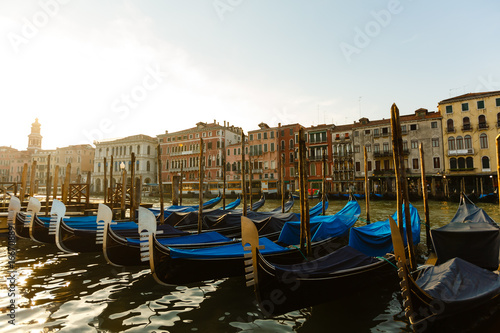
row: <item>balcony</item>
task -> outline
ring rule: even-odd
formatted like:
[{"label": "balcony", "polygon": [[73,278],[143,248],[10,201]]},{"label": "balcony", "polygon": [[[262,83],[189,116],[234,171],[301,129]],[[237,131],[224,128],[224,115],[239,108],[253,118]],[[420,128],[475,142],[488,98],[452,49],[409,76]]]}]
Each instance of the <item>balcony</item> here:
[{"label": "balcony", "polygon": [[373,153],[373,156],[376,158],[386,157],[390,157],[394,155],[393,154],[391,151],[386,151],[388,152],[377,152]]},{"label": "balcony", "polygon": [[497,124],[497,128],[500,128],[500,121],[498,121]]},{"label": "balcony", "polygon": [[[327,143],[327,139],[326,138],[324,139],[316,140],[312,139],[308,142],[311,144]],[[338,137],[336,137],[336,140],[341,139]]]},{"label": "balcony", "polygon": [[446,129],[446,133],[455,133],[455,127],[447,127]]},{"label": "balcony", "polygon": [[472,131],[472,126],[469,124],[467,125],[462,126],[462,131]]},{"label": "balcony", "polygon": [[487,123],[479,123],[478,126],[478,130],[487,130],[489,127]]},{"label": "balcony", "polygon": [[452,156],[467,155],[473,155],[474,153],[474,149],[472,148],[467,148],[469,149],[465,149],[449,150],[448,152],[448,156]]}]

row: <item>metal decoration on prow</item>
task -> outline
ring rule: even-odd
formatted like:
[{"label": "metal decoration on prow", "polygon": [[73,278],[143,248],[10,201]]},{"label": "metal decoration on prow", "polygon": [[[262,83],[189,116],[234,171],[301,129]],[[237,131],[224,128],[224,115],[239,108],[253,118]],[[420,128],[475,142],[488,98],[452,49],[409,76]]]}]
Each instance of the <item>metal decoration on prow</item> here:
[{"label": "metal decoration on prow", "polygon": [[252,286],[253,284],[255,290],[257,290],[258,279],[257,268],[257,249],[261,250],[265,248],[264,245],[259,245],[259,237],[257,229],[255,225],[251,220],[246,217],[242,216],[241,218],[242,246],[244,247],[244,251],[251,251],[244,253],[244,258],[248,258],[244,262],[245,266],[245,270],[246,286]]},{"label": "metal decoration on prow", "polygon": [[151,235],[162,233],[157,231],[156,220],[155,216],[150,210],[143,207],[139,207],[139,210],[138,217],[139,215],[138,224],[140,239],[140,243],[141,261],[145,262],[150,260],[149,241]]},{"label": "metal decoration on prow", "polygon": [[103,204],[99,204],[98,208],[97,219],[96,217],[97,227],[96,240],[96,244],[103,244],[105,229],[106,231],[108,225],[112,224],[116,224],[117,223],[112,221],[112,215],[113,215],[112,211],[107,205]]}]

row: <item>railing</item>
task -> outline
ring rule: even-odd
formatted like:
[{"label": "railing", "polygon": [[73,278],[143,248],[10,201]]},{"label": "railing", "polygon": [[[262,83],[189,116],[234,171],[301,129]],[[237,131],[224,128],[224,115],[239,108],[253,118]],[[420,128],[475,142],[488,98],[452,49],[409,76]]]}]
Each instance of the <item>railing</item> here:
[{"label": "railing", "polygon": [[465,125],[462,127],[462,131],[472,131],[472,126],[470,125]]},{"label": "railing", "polygon": [[479,123],[478,126],[478,130],[482,130],[490,128],[489,127],[487,123]]},{"label": "railing", "polygon": [[389,151],[387,152],[377,152],[373,154],[375,158],[376,157],[389,157],[393,155],[393,153]]},{"label": "railing", "polygon": [[449,150],[448,152],[448,156],[468,155],[473,155],[474,153],[474,148],[469,148],[467,149],[463,149]]},{"label": "railing", "polygon": [[455,133],[455,128],[453,127],[447,127],[446,130],[447,133]]}]

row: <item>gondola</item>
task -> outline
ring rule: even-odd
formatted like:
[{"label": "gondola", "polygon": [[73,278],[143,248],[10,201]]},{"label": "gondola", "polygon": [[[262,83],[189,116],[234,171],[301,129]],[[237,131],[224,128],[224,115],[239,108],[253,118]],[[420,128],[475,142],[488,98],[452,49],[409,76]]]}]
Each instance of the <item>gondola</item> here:
[{"label": "gondola", "polygon": [[[201,235],[191,235],[186,231],[182,238],[173,238],[166,241],[161,234],[156,233],[155,238],[162,246],[189,247],[193,248],[217,246],[240,242],[234,239],[241,237],[240,221],[241,213],[233,212],[220,216],[213,216],[209,215],[203,217],[203,231]],[[125,237],[112,230],[110,226],[105,226],[104,243],[103,250],[108,263],[117,266],[135,266],[148,264],[146,263],[140,253],[141,244],[136,240]],[[249,211],[247,215],[265,225],[265,235],[272,240],[277,240],[283,226],[286,222],[299,220],[299,215],[294,213],[281,213],[281,207],[270,212],[259,212]],[[180,230],[184,223],[191,226],[197,223],[197,214],[191,212],[190,216],[186,216],[176,224],[176,230]],[[310,209],[310,216],[317,216],[321,211],[321,205],[319,204]],[[145,213],[142,218],[148,218]],[[166,227],[171,226],[166,224],[161,226]]]},{"label": "gondola", "polygon": [[31,197],[29,201],[27,206],[26,213],[18,212],[15,219],[15,226],[14,230],[18,238],[30,239],[29,229],[30,223],[33,218],[41,209],[41,205],[39,201],[35,198]]},{"label": "gondola", "polygon": [[495,190],[495,192],[483,194],[480,194],[477,199],[477,202],[488,203],[498,203],[499,197],[498,193]]},{"label": "gondola", "polygon": [[[149,240],[150,254],[150,268],[157,282],[167,285],[182,285],[207,280],[242,275],[244,266],[243,246],[239,243],[222,246],[187,249],[170,247],[160,244],[153,233]],[[331,216],[319,216],[311,218],[311,224],[315,231],[311,246],[316,253],[322,254],[331,252],[346,244],[346,237],[350,229],[360,215],[360,205],[355,201],[350,201],[338,214]],[[264,253],[268,259],[274,262],[285,263],[296,262],[304,259],[302,252],[294,244],[298,244],[298,236],[301,228],[297,226],[297,222],[288,222],[283,229],[276,243],[265,237],[260,238],[261,245],[265,245]],[[263,235],[275,228],[266,221],[250,220]]]},{"label": "gondola", "polygon": [[[379,288],[381,284],[393,282],[396,277],[396,270],[394,264],[394,256],[388,253],[374,256],[363,253],[367,247],[368,239],[365,243],[363,248],[359,249],[348,245],[326,255],[318,255],[314,252],[313,260],[305,262],[296,262],[285,265],[273,262],[261,254],[262,250],[258,243],[258,233],[254,226],[246,218],[242,218],[242,230],[243,234],[242,243],[247,251],[251,251],[252,260],[247,263],[247,286],[253,286],[259,307],[265,316],[271,317],[336,299],[336,298],[349,295],[364,288]],[[385,244],[386,232],[384,226],[386,221],[374,222],[381,228],[370,227],[364,234],[372,233],[371,239],[376,251],[381,251],[378,247],[380,238]],[[412,222],[420,226],[420,218],[415,218]],[[364,226],[355,229],[368,227]]]},{"label": "gondola", "polygon": [[[415,332],[432,331],[472,331],[482,319],[492,316],[499,309],[500,301],[500,275],[498,271],[493,272],[473,264],[458,257],[454,257],[439,265],[428,265],[412,273],[406,262],[403,240],[395,222],[391,220],[392,237],[400,275],[405,314],[409,320]],[[461,243],[462,247],[473,251],[475,244],[467,243]],[[470,234],[476,232],[472,229],[466,230],[462,228],[458,233]],[[498,242],[496,246],[496,252],[493,259],[498,261]]]},{"label": "gondola", "polygon": [[[164,208],[164,216],[168,216],[171,212],[186,212],[195,211],[199,209],[199,205],[179,206],[181,205],[173,205],[168,207]],[[203,210],[210,209],[211,209],[217,205],[222,199],[221,193],[219,192],[218,196],[203,203],[202,206]],[[160,209],[158,208],[148,208],[156,215],[154,216],[159,216],[160,214]]]}]

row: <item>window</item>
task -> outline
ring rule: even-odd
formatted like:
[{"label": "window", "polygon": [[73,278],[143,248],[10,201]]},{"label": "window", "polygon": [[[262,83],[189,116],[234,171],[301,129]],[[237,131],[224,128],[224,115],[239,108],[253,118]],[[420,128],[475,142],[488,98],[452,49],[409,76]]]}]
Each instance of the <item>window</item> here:
[{"label": "window", "polygon": [[436,121],[432,121],[434,122],[431,122],[431,128],[438,128],[438,123]]},{"label": "window", "polygon": [[471,137],[470,135],[466,135],[464,138],[464,148],[467,149],[471,149],[472,147],[472,142]]},{"label": "window", "polygon": [[456,141],[456,146],[457,150],[459,150],[464,149],[463,142],[463,138],[461,136],[457,136]]},{"label": "window", "polygon": [[354,147],[354,151],[355,153],[359,153],[360,151],[360,146],[359,145],[355,145]]},{"label": "window", "polygon": [[367,161],[367,169],[368,171],[372,171],[372,162],[371,161]]},{"label": "window", "polygon": [[433,160],[433,164],[435,169],[439,169],[440,167],[440,158],[438,157],[434,157]]},{"label": "window", "polygon": [[382,134],[384,135],[388,135],[389,131],[388,127],[384,127],[383,129],[382,127]]},{"label": "window", "polygon": [[375,171],[379,171],[380,169],[380,161],[378,160],[376,161],[375,162]]},{"label": "window", "polygon": [[373,135],[377,137],[379,136],[379,129],[377,128],[373,130]]},{"label": "window", "polygon": [[477,101],[477,109],[484,109],[484,102],[482,99],[481,101]]},{"label": "window", "polygon": [[289,144],[290,149],[293,149],[294,147],[294,140],[292,139],[290,139]]},{"label": "window", "polygon": [[417,130],[417,124],[411,124],[410,126],[410,130],[413,131]]},{"label": "window", "polygon": [[471,130],[470,120],[469,117],[464,117],[463,120],[463,126],[462,130],[464,131]]},{"label": "window", "polygon": [[380,151],[380,145],[381,144],[377,143],[375,144],[374,145],[374,153],[379,153]]},{"label": "window", "polygon": [[230,149],[227,149],[227,156],[230,156]]},{"label": "window", "polygon": [[412,140],[411,143],[411,149],[418,149],[418,141],[416,140]]},{"label": "window", "polygon": [[500,107],[500,98],[496,98],[496,106],[499,107]]},{"label": "window", "polygon": [[486,129],[488,127],[486,123],[486,119],[485,115],[480,115],[478,118],[478,128],[481,129]]},{"label": "window", "polygon": [[406,134],[407,130],[407,129],[406,125],[401,125],[401,130],[402,134]]},{"label": "window", "polygon": [[371,144],[367,144],[366,147],[367,152],[371,152]]},{"label": "window", "polygon": [[384,153],[388,153],[389,151],[389,144],[388,142],[384,142],[383,145],[383,151]]},{"label": "window", "polygon": [[390,170],[390,161],[388,160],[384,160],[384,170]]},{"label": "window", "polygon": [[466,166],[465,159],[466,158],[461,157],[460,158],[459,157],[457,161],[458,163],[458,169],[465,169],[465,164]]},{"label": "window", "polygon": [[487,135],[484,133],[483,132],[480,136],[480,147],[481,149],[485,149],[488,148],[488,142]]},{"label": "window", "polygon": [[462,111],[468,111],[469,109],[468,103],[462,103]]},{"label": "window", "polygon": [[291,135],[293,135],[293,130],[294,129],[290,128],[289,133]]},{"label": "window", "polygon": [[[367,131],[366,129],[364,133],[366,134],[364,135],[369,135],[371,132],[369,129]],[[500,99],[499,98],[499,100],[500,100]]]},{"label": "window", "polygon": [[453,137],[449,137],[448,140],[448,150],[455,150],[455,138]]},{"label": "window", "polygon": [[359,136],[359,132],[358,131],[354,131],[354,137],[358,137]]},{"label": "window", "polygon": [[357,172],[359,172],[361,168],[360,162],[355,162],[355,167]]},{"label": "window", "polygon": [[483,171],[489,171],[490,169],[490,164],[489,157],[485,156],[483,156],[482,159],[482,167]]},{"label": "window", "polygon": [[432,138],[432,147],[439,147],[439,138]]},{"label": "window", "polygon": [[452,105],[447,105],[446,108],[446,113],[449,114],[453,113],[453,109]]},{"label": "window", "polygon": [[253,141],[253,134],[249,134],[249,141]]},{"label": "window", "polygon": [[281,142],[281,150],[285,150],[285,142],[283,139]]},{"label": "window", "polygon": [[[275,145],[273,141],[271,144],[270,142],[270,151],[273,152],[275,151]],[[273,133],[272,131],[271,133]]]},{"label": "window", "polygon": [[419,169],[419,165],[417,157],[416,159],[415,157],[412,161],[412,166],[414,170],[418,170]]},{"label": "window", "polygon": [[292,153],[289,154],[290,158],[290,163],[293,163],[294,161],[294,154]]},{"label": "window", "polygon": [[257,135],[257,139],[260,140],[261,140],[261,133],[258,133]]},{"label": "window", "polygon": [[268,150],[268,144],[264,144],[263,147],[264,145],[263,150],[265,152],[269,151]]},{"label": "window", "polygon": [[285,135],[284,132],[285,134],[284,130],[281,130],[281,137],[282,137]]},{"label": "window", "polygon": [[405,141],[403,141],[403,151],[408,151],[408,143],[405,139]]},{"label": "window", "polygon": [[268,138],[267,132],[264,132],[263,134],[263,138],[266,139]]},{"label": "window", "polygon": [[457,169],[457,159],[455,158],[451,158],[450,161],[450,169]]},{"label": "window", "polygon": [[497,113],[497,127],[500,128],[500,113]]},{"label": "window", "polygon": [[454,132],[454,124],[453,119],[448,119],[447,122],[447,132]]},{"label": "window", "polygon": [[473,168],[474,168],[473,162],[473,158],[471,157],[467,157],[466,160],[466,168],[472,169]]}]

